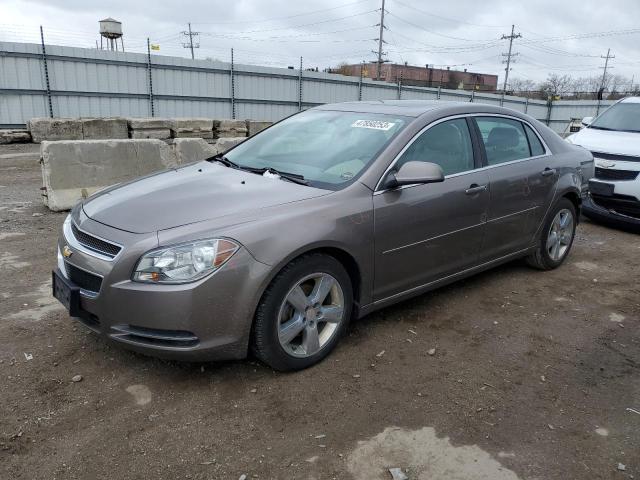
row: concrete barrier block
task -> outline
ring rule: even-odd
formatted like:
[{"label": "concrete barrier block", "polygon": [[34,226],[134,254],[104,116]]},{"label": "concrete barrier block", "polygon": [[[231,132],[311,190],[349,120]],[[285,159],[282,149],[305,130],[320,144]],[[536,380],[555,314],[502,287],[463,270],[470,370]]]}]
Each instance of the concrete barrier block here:
[{"label": "concrete barrier block", "polygon": [[221,120],[213,120],[213,130],[214,138],[245,137],[247,136],[247,126],[245,120],[232,120],[225,119]]},{"label": "concrete barrier block", "polygon": [[171,138],[171,129],[141,129],[139,130],[131,130],[130,135],[132,139],[158,139],[162,140]]},{"label": "concrete barrier block", "polygon": [[83,139],[124,139],[128,138],[128,124],[126,118],[81,118],[83,135]]},{"label": "concrete barrier block", "polygon": [[0,144],[21,143],[28,143],[32,141],[29,131],[25,130],[0,130]]},{"label": "concrete barrier block", "polygon": [[133,130],[148,129],[170,129],[174,127],[174,120],[165,118],[157,118],[154,117],[150,118],[127,118],[129,129]]},{"label": "concrete barrier block", "polygon": [[203,138],[175,138],[172,145],[175,152],[176,159],[180,165],[201,161],[217,154],[218,153],[217,149],[214,145],[207,143]]},{"label": "concrete barrier block", "polygon": [[275,122],[265,121],[246,120],[248,135],[250,137],[270,126]]},{"label": "concrete barrier block", "polygon": [[34,143],[41,143],[42,141],[69,140],[80,140],[83,138],[82,129],[82,124],[79,119],[57,118],[53,119],[49,118],[33,118],[28,123],[28,127]]},{"label": "concrete barrier block", "polygon": [[43,142],[41,146],[41,161],[44,191],[44,204],[54,211],[68,210],[80,200],[105,187],[169,168],[175,168],[178,164],[175,153],[165,142],[158,140],[98,140]]},{"label": "concrete barrier block", "polygon": [[213,146],[215,150],[215,154],[223,153],[247,139],[247,137],[225,137],[217,139]]},{"label": "concrete barrier block", "polygon": [[177,119],[174,121],[174,125],[172,129],[172,136],[178,138],[196,138],[213,139],[213,119],[195,118],[185,118],[183,119]]}]

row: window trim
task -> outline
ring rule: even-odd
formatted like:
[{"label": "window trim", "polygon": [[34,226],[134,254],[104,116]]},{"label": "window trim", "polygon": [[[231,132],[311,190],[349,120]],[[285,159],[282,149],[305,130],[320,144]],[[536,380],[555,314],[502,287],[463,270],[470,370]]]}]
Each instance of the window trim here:
[{"label": "window trim", "polygon": [[[469,113],[453,115],[439,119],[425,126],[416,133],[394,158],[378,180],[374,189],[374,195],[378,195],[391,190],[395,191],[414,187],[423,184],[405,185],[400,187],[389,189],[380,189],[383,181],[404,153],[409,147],[415,141],[426,131],[436,125],[443,122],[460,118],[471,119],[475,127],[474,131],[469,132],[472,138],[473,147],[480,149],[481,161],[482,166],[469,170],[445,176],[445,180],[451,178],[503,166],[553,155],[547,144],[534,126],[528,121],[512,115],[491,113]],[[477,123],[473,117],[495,117],[504,118],[521,122],[529,126],[542,144],[544,150],[543,154],[510,161],[493,165],[488,165],[486,161],[486,154],[482,138],[476,138],[478,134],[477,129]],[[477,146],[473,141],[475,137],[477,141]]]}]

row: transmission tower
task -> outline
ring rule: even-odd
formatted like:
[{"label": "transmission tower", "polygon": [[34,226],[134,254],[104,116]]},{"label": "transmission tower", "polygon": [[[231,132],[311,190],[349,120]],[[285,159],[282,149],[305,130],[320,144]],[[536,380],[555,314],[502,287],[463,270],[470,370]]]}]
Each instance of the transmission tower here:
[{"label": "transmission tower", "polygon": [[199,48],[200,46],[199,42],[194,43],[194,37],[198,38],[200,32],[193,32],[191,29],[191,25],[192,24],[188,23],[188,31],[183,31],[182,34],[189,39],[185,42],[183,42],[183,48],[189,48],[191,52],[192,59],[194,59],[194,48]]},{"label": "transmission tower", "polygon": [[508,53],[501,55],[507,59],[501,62],[506,63],[504,83],[503,86],[503,92],[506,92],[508,77],[510,69],[510,65],[512,61],[512,57],[517,56],[519,53],[512,53],[513,40],[521,37],[522,35],[520,33],[516,34],[514,32],[514,25],[512,25],[511,35],[502,35],[501,40],[509,40],[509,46]]}]

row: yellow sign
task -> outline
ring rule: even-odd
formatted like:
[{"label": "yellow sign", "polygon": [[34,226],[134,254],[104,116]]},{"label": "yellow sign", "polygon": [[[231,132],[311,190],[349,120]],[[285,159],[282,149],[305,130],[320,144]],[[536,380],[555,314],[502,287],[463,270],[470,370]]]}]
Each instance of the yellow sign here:
[{"label": "yellow sign", "polygon": [[150,49],[151,47],[151,50],[159,51],[160,49],[160,45],[156,44],[151,44]]}]

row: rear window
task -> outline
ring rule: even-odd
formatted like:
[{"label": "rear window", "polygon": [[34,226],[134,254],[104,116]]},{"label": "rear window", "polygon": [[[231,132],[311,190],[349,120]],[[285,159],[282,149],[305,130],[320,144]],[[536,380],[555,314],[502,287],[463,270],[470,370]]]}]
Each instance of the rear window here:
[{"label": "rear window", "polygon": [[545,154],[545,150],[537,135],[534,132],[528,125],[524,124],[525,129],[526,133],[528,139],[531,152],[531,156],[537,156]]},{"label": "rear window", "polygon": [[522,123],[515,120],[499,117],[474,117],[479,128],[485,148],[488,165],[494,165],[516,160],[527,158],[531,156],[529,145]]}]

